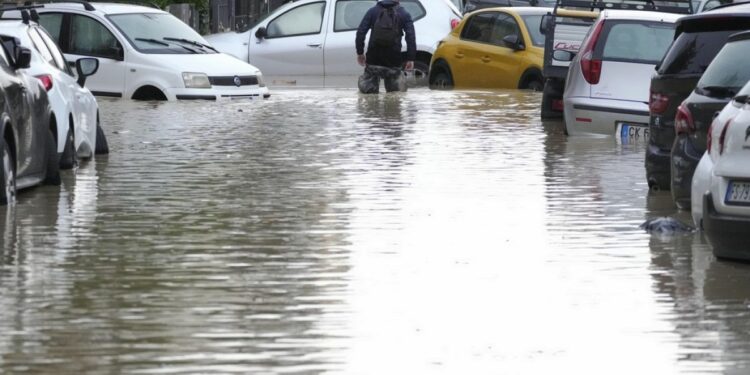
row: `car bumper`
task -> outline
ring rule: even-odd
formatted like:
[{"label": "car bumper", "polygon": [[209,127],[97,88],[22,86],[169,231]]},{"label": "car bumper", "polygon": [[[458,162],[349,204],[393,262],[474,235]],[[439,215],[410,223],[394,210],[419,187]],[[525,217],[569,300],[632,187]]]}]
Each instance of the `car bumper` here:
[{"label": "car bumper", "polygon": [[[564,114],[566,126],[569,134],[573,135],[580,134],[600,134],[614,136],[618,123],[639,124],[646,128],[648,127],[649,116],[647,104],[641,102],[607,99],[601,99],[586,97],[564,98]],[[639,137],[645,137],[645,132]]]},{"label": "car bumper", "polygon": [[691,189],[693,176],[697,166],[704,151],[697,150],[688,137],[683,134],[676,137],[674,145],[671,152],[671,190],[674,202],[680,209],[690,209]]},{"label": "car bumper", "polygon": [[750,230],[750,216],[745,217],[725,215],[718,213],[715,208],[712,194],[709,192],[703,195],[703,217],[702,221],[705,234],[713,249],[714,254],[718,257],[737,259],[750,260],[750,244],[747,240],[747,234]]},{"label": "car bumper", "polygon": [[649,143],[646,149],[645,160],[645,165],[648,183],[650,187],[661,189],[669,189],[671,176],[670,165],[671,150],[662,150],[659,146]]},{"label": "car bumper", "polygon": [[230,87],[226,86],[219,87],[215,86],[209,89],[200,89],[178,88],[167,90],[166,94],[169,100],[240,100],[267,98],[271,96],[267,87],[250,86],[246,87]]}]

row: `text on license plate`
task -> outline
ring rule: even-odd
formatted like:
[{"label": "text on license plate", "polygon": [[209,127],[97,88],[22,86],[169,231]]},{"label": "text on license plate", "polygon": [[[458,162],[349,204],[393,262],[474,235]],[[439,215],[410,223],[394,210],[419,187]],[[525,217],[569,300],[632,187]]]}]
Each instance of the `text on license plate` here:
[{"label": "text on license plate", "polygon": [[725,202],[729,204],[735,203],[744,204],[750,204],[750,182],[730,181],[727,191]]},{"label": "text on license plate", "polygon": [[617,123],[616,134],[617,139],[624,143],[642,141],[648,140],[649,136],[649,129],[647,124],[633,123],[624,123],[620,122],[622,123]]}]

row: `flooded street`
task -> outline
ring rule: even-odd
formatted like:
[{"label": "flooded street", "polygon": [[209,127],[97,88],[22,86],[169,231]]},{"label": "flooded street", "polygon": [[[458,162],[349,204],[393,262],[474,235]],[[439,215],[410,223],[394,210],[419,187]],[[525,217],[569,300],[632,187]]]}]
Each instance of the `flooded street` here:
[{"label": "flooded street", "polygon": [[643,163],[645,144],[619,144],[612,138],[566,138],[559,123],[541,123],[538,114],[541,94],[515,91],[485,92],[412,90],[408,92],[363,96],[351,88],[277,88],[266,101],[221,103],[203,102],[153,103],[100,100],[100,111],[112,154],[82,163],[75,173],[64,172],[62,187],[45,186],[22,191],[15,207],[0,207],[0,373],[120,373],[153,374],[191,373],[492,374],[597,374],[748,373],[750,364],[750,265],[715,260],[702,234],[650,235],[637,227],[647,219],[670,215],[692,225],[689,213],[675,211],[668,192],[648,193]]}]

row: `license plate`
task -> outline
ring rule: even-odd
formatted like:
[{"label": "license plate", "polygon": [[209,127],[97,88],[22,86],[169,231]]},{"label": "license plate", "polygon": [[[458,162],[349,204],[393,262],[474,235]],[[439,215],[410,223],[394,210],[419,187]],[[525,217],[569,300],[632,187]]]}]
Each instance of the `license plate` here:
[{"label": "license plate", "polygon": [[726,204],[735,204],[750,205],[750,182],[730,181],[728,187],[725,199]]},{"label": "license plate", "polygon": [[627,123],[621,122],[617,124],[616,133],[616,137],[620,142],[625,143],[644,142],[648,140],[649,136],[649,128],[647,124],[635,123]]}]

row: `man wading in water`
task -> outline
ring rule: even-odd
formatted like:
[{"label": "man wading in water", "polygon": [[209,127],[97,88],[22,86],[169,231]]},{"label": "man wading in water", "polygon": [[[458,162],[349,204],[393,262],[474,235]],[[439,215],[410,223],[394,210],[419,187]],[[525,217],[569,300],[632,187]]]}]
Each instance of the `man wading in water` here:
[{"label": "man wading in water", "polygon": [[[410,14],[400,6],[398,0],[381,0],[365,14],[357,30],[355,42],[358,63],[366,68],[363,74],[359,79],[359,90],[364,93],[378,93],[381,77],[383,78],[386,91],[406,91],[405,79],[402,72],[401,38],[405,35],[407,47],[406,60],[402,67],[407,71],[413,70],[416,53],[415,33],[412,19]],[[371,30],[366,56],[364,53],[364,42],[366,34]]]}]

